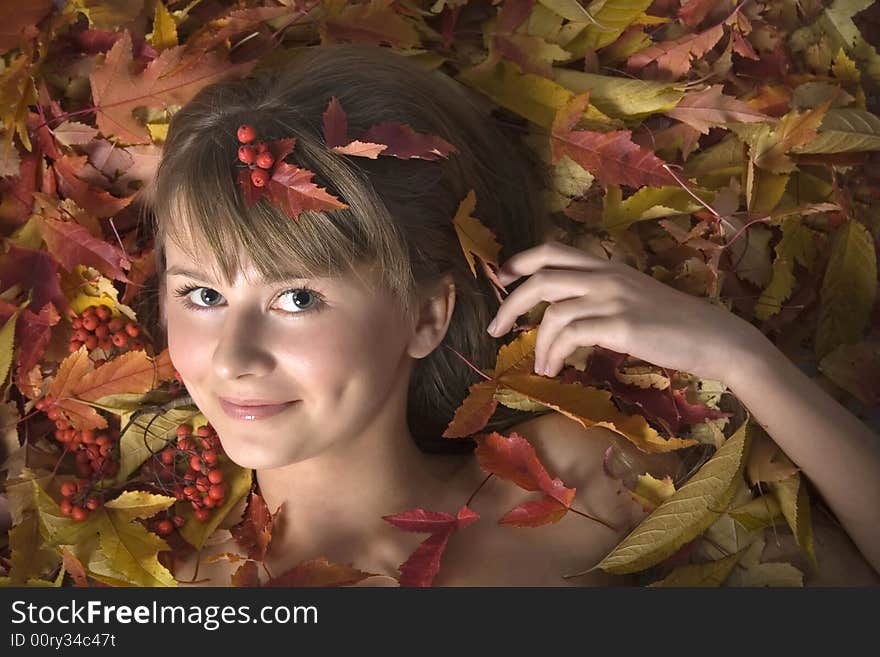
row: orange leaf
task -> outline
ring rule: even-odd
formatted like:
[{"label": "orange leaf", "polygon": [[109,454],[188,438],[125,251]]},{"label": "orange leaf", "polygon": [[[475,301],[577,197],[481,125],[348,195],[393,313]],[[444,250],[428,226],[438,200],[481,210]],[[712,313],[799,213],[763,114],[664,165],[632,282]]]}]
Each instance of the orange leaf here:
[{"label": "orange leaf", "polygon": [[441,436],[449,438],[467,437],[481,430],[489,420],[497,408],[497,400],[493,397],[497,387],[493,381],[483,381],[470,385],[469,394],[456,411],[453,418]]},{"label": "orange leaf", "polygon": [[96,401],[105,396],[124,393],[144,393],[154,388],[161,379],[156,362],[143,351],[129,351],[109,361],[100,367],[84,374],[78,381],[74,382],[69,394],[85,401]]},{"label": "orange leaf", "polygon": [[61,419],[66,421],[76,428],[81,430],[107,428],[106,419],[99,415],[91,406],[75,400],[75,388],[87,374],[93,371],[93,364],[89,358],[87,348],[83,345],[75,352],[69,355],[61,364],[49,388],[48,394],[55,399],[54,406],[58,411]]},{"label": "orange leaf", "polygon": [[471,216],[475,209],[476,201],[475,191],[471,189],[461,202],[453,219],[453,224],[472,273],[476,277],[476,273],[474,257],[480,258],[481,260],[498,268],[498,255],[502,246],[496,241],[494,232],[482,225],[477,218]]},{"label": "orange leaf", "polygon": [[[411,21],[397,12],[392,5],[392,0],[371,0],[360,4],[346,3],[327,3],[328,13],[324,23],[320,28],[322,44],[335,41],[354,41],[371,43],[375,45],[386,43],[395,48],[409,49],[419,46],[419,37],[414,25]],[[341,7],[341,11],[334,11],[337,7]]]},{"label": "orange leaf", "polygon": [[556,522],[565,516],[576,491],[572,489],[568,489],[570,493],[570,499],[568,505],[563,505],[556,498],[546,495],[539,500],[527,502],[519,505],[505,514],[498,522],[502,525],[525,527],[535,527]]},{"label": "orange leaf", "polygon": [[74,586],[79,587],[90,587],[83,563],[67,548],[62,548],[61,553],[63,564],[66,571],[74,579]]},{"label": "orange leaf", "polygon": [[93,102],[97,112],[97,125],[104,136],[116,135],[124,142],[131,144],[148,144],[152,142],[150,131],[131,114],[138,107],[164,109],[171,105],[184,105],[202,88],[223,78],[246,74],[256,64],[256,60],[249,60],[235,65],[223,60],[219,50],[191,54],[185,45],[164,49],[140,74],[132,75],[133,62],[131,34],[126,29],[107,54],[102,65],[97,66],[90,76]]}]

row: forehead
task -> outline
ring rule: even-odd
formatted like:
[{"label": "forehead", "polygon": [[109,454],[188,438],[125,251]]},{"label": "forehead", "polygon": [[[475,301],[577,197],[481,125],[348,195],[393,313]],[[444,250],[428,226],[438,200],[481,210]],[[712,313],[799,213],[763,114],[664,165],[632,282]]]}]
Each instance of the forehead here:
[{"label": "forehead", "polygon": [[219,261],[208,247],[185,240],[182,246],[174,239],[170,239],[165,242],[165,276],[181,275],[204,281],[220,282],[225,280],[231,283],[239,279],[250,284],[271,284],[296,280],[320,280],[355,283],[365,286],[375,286],[378,282],[374,268],[363,263],[349,265],[351,271],[341,272],[332,272],[328,271],[316,272],[300,265],[294,261],[279,263],[268,271],[264,268],[259,268],[242,248],[239,253],[239,265],[227,277]]}]

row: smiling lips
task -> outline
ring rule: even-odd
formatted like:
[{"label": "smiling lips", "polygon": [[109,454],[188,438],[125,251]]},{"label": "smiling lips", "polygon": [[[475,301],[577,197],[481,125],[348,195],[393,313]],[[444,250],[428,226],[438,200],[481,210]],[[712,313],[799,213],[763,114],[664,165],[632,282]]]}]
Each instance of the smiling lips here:
[{"label": "smiling lips", "polygon": [[249,421],[263,419],[277,414],[287,409],[300,400],[296,400],[279,403],[267,403],[261,400],[236,400],[234,401],[220,397],[218,397],[220,405],[226,414],[233,419]]}]

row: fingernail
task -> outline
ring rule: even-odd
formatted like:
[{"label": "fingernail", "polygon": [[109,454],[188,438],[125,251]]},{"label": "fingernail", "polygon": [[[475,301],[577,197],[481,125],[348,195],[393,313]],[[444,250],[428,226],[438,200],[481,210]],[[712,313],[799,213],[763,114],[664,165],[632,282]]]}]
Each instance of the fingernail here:
[{"label": "fingernail", "polygon": [[494,335],[497,328],[497,319],[493,319],[489,325],[487,329],[487,333]]}]

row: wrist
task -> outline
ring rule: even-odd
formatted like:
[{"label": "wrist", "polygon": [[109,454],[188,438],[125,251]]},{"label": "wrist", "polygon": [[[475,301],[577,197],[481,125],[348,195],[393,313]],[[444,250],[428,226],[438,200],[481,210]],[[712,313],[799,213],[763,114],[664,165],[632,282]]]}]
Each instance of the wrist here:
[{"label": "wrist", "polygon": [[756,326],[740,318],[741,325],[739,337],[728,351],[728,362],[727,375],[723,378],[723,383],[736,394],[744,388],[753,384],[756,379],[761,379],[769,373],[778,371],[781,364],[779,358],[787,359],[770,340]]}]

